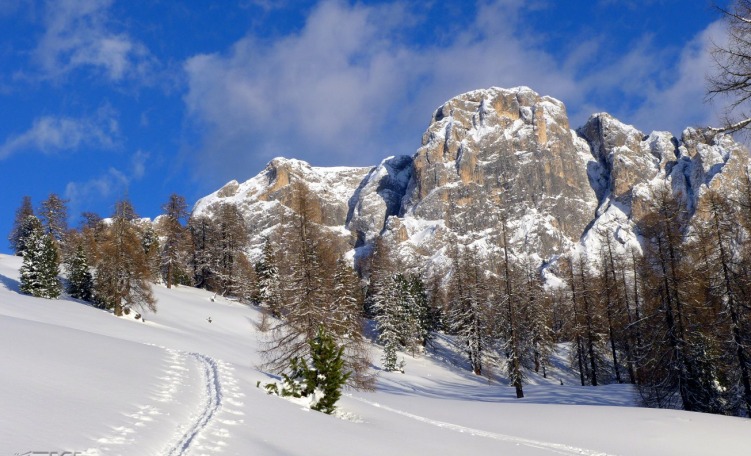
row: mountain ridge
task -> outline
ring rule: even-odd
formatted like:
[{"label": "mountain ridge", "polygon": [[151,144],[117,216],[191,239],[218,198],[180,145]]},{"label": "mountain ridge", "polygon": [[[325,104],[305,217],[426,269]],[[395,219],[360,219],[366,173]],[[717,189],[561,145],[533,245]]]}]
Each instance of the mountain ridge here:
[{"label": "mountain ridge", "polygon": [[512,245],[518,254],[532,259],[539,266],[578,249],[592,253],[597,249],[594,232],[611,232],[622,249],[639,248],[635,225],[649,208],[651,189],[666,183],[684,202],[691,217],[707,187],[734,192],[732,182],[748,171],[748,151],[728,135],[687,127],[679,139],[667,131],[646,134],[606,113],[593,114],[582,127],[571,129],[564,103],[526,87],[507,89],[495,87],[467,92],[447,101],[434,111],[420,147],[413,155],[395,155],[370,168],[314,167],[298,159],[274,158],[261,173],[241,184],[234,180],[196,203],[195,214],[210,214],[215,205],[223,202],[237,205],[246,220],[251,240],[251,256],[259,255],[262,239],[272,235],[290,209],[291,181],[303,181],[319,201],[321,212],[319,223],[333,233],[353,258],[380,236],[394,239],[401,256],[412,266],[428,267],[446,265],[445,248],[452,243],[475,245],[480,251],[497,249],[496,230],[502,212],[508,216]]}]

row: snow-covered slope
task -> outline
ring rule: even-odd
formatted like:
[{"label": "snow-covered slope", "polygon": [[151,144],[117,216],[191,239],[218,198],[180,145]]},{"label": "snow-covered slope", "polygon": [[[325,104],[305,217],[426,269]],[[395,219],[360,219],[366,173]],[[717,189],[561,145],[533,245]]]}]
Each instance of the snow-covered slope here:
[{"label": "snow-covered slope", "polygon": [[751,420],[677,411],[636,408],[632,391],[626,386],[574,387],[562,369],[554,372],[552,380],[534,379],[522,400],[515,399],[513,389],[487,378],[474,376],[460,366],[448,340],[442,339],[441,349],[430,355],[414,359],[406,355],[406,374],[379,372],[377,391],[370,393],[348,391],[340,403],[339,416],[326,416],[264,393],[255,384],[271,377],[257,369],[259,336],[254,323],[260,318],[255,308],[222,300],[212,301],[210,293],[190,288],[155,288],[159,312],[146,315],[146,322],[121,318],[69,299],[43,300],[18,294],[19,258],[0,255],[0,448],[1,454],[74,451],[87,455],[336,455],[431,454],[596,455],[667,455],[744,454],[751,445]]},{"label": "snow-covered slope", "polygon": [[350,233],[344,227],[351,214],[353,205],[350,201],[356,188],[368,174],[370,168],[330,167],[314,167],[304,161],[292,159],[274,158],[260,174],[240,184],[234,180],[226,184],[222,188],[199,200],[193,208],[193,215],[211,215],[219,204],[228,204],[235,205],[243,216],[250,233],[251,250],[259,254],[264,237],[270,236],[279,225],[284,223],[290,213],[289,208],[292,204],[294,182],[303,182],[311,192],[318,207],[319,218],[314,220],[347,243]]}]

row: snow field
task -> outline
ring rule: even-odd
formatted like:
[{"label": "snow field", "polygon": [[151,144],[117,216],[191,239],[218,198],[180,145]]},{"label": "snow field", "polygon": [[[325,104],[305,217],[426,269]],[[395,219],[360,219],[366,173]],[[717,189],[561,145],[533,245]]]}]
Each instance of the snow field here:
[{"label": "snow field", "polygon": [[[219,299],[212,303],[211,294],[196,289],[155,287],[159,313],[146,315],[146,322],[118,317],[72,300],[43,300],[18,294],[19,258],[0,256],[0,452],[8,454],[36,451],[78,451],[88,456],[131,455],[356,455],[411,454],[452,455],[483,452],[514,455],[596,454],[613,455],[674,455],[745,454],[751,446],[751,420],[666,410],[653,410],[634,407],[636,399],[628,385],[611,385],[595,388],[577,387],[564,359],[556,359],[548,380],[531,375],[524,400],[515,400],[513,390],[496,376],[478,377],[464,370],[462,357],[446,338],[439,338],[439,351],[417,358],[400,354],[406,361],[406,374],[380,372],[377,392],[345,391],[336,416],[328,416],[267,394],[255,384],[273,378],[258,369],[259,334],[254,323],[260,318],[255,308]],[[380,349],[373,347],[373,360],[380,360]]]}]

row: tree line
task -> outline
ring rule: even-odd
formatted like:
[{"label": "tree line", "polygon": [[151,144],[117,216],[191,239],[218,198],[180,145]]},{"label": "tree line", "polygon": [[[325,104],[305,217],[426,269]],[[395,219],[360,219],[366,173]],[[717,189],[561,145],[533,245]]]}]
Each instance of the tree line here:
[{"label": "tree line", "polygon": [[[667,184],[653,188],[649,206],[635,222],[639,245],[618,241],[612,228],[604,227],[595,232],[597,251],[586,253],[581,248],[543,267],[530,260],[533,256],[510,243],[507,217],[511,206],[502,207],[495,234],[488,236],[482,249],[471,243],[451,242],[447,252],[451,265],[438,277],[424,277],[408,266],[396,265],[386,237],[377,240],[369,266],[366,299],[384,349],[382,363],[384,370],[402,370],[405,366],[395,358],[398,350],[413,354],[429,342],[435,330],[452,335],[464,352],[468,369],[479,375],[489,368],[500,370],[521,399],[527,375],[534,372],[546,378],[553,354],[562,346],[568,349],[570,367],[578,373],[580,385],[598,386],[609,383],[633,383],[645,405],[730,415],[751,416],[750,348],[751,350],[751,181],[747,174],[736,197],[705,188],[697,207],[691,211]],[[557,280],[545,280],[551,273]]]},{"label": "tree line", "polygon": [[[368,251],[353,259],[320,222],[323,209],[303,183],[293,183],[288,214],[275,229],[268,231],[254,263],[248,255],[249,230],[235,205],[219,204],[203,215],[189,214],[183,197],[172,194],[155,222],[140,221],[128,200],[119,201],[109,220],[86,213],[79,229],[68,229],[65,201],[53,194],[34,211],[29,198],[24,198],[9,239],[16,253],[24,256],[20,291],[52,299],[62,292],[58,275],[62,264],[67,294],[119,314],[157,309],[150,284],[195,286],[263,308],[264,369],[280,373],[307,364],[322,340],[333,343],[330,353],[339,353],[342,371],[334,376],[357,388],[373,388],[373,362],[369,357],[365,324],[371,320],[384,353],[378,367],[385,371],[405,371],[405,356],[418,356],[432,345],[438,332],[451,335],[465,356],[467,368],[478,375],[501,371],[520,399],[531,372],[547,378],[553,354],[563,346],[582,386],[624,382],[635,385],[646,405],[751,417],[750,353],[751,335],[751,180],[747,177],[738,199],[707,189],[693,215],[667,186],[653,189],[652,204],[636,222],[640,246],[623,245],[609,229],[601,229],[597,254],[574,253],[542,267],[510,242],[506,207],[483,248],[454,239],[444,252],[449,261],[443,271],[429,275],[420,266],[403,262],[393,237],[379,236]],[[558,280],[545,280],[552,273]]]}]

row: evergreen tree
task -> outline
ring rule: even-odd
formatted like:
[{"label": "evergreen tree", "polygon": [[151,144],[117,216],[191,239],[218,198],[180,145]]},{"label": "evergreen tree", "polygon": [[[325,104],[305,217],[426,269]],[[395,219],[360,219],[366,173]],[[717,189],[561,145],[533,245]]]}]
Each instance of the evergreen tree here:
[{"label": "evergreen tree", "polygon": [[[336,409],[335,405],[341,397],[341,390],[352,372],[345,372],[343,355],[344,347],[338,347],[334,338],[321,327],[314,338],[309,341],[309,356],[292,358],[289,368],[289,373],[282,373],[283,384],[280,392],[281,396],[289,396],[298,398],[305,397],[310,399],[310,408],[330,415]],[[278,386],[272,383],[265,386],[269,392],[278,392]],[[309,358],[310,362],[305,360]]]},{"label": "evergreen tree", "polygon": [[220,204],[213,213],[216,218],[216,232],[215,243],[210,250],[211,254],[211,267],[213,274],[217,280],[217,291],[223,294],[237,295],[237,289],[241,287],[237,262],[248,242],[248,234],[244,219],[235,205],[227,204]]},{"label": "evergreen tree", "polygon": [[344,361],[343,357],[344,347],[338,347],[333,337],[322,328],[320,328],[315,338],[310,342],[311,362],[311,368],[307,376],[307,382],[308,388],[313,387],[313,391],[321,391],[321,396],[312,407],[315,410],[330,414],[335,410],[335,405],[341,396],[341,390],[351,373],[344,370]]},{"label": "evergreen tree", "polygon": [[[378,296],[383,294],[380,286],[391,286],[392,276],[397,273],[397,268],[393,257],[392,246],[388,238],[381,236],[374,241],[371,253],[362,268],[363,272],[363,276],[367,279],[367,285],[364,304],[366,317],[371,318],[375,316],[374,306]],[[387,292],[384,296],[388,296]]]},{"label": "evergreen tree", "polygon": [[281,286],[279,278],[279,273],[275,249],[270,239],[265,237],[261,260],[255,264],[255,271],[258,283],[258,290],[257,299],[258,303],[266,306],[273,316],[277,318],[281,316]]},{"label": "evergreen tree", "polygon": [[340,258],[337,262],[333,280],[330,322],[328,331],[344,349],[343,355],[347,369],[351,372],[348,382],[359,389],[368,390],[372,389],[374,385],[374,378],[370,371],[371,362],[368,345],[365,339],[363,327],[364,321],[364,314],[362,293],[357,276],[344,258]]},{"label": "evergreen tree", "polygon": [[21,276],[20,290],[24,293],[37,297],[52,299],[58,298],[62,289],[58,278],[59,270],[59,259],[57,247],[51,236],[43,233],[41,223],[33,216],[28,216],[29,226],[33,226],[26,239],[26,248],[23,263],[20,270]]},{"label": "evergreen tree", "polygon": [[26,238],[29,234],[30,226],[26,225],[27,217],[35,215],[34,214],[31,198],[24,195],[21,206],[17,209],[12,229],[9,238],[11,248],[16,256],[22,256],[26,247]]},{"label": "evergreen tree", "polygon": [[403,370],[403,362],[397,362],[397,351],[401,349],[408,351],[414,356],[426,345],[437,324],[437,314],[430,306],[424,283],[418,275],[401,273],[393,261],[390,246],[385,238],[378,238],[375,243],[368,270],[370,282],[367,290],[366,309],[376,322],[379,338],[384,347],[383,361],[385,371]]},{"label": "evergreen tree", "polygon": [[93,297],[93,277],[90,271],[87,257],[83,246],[79,244],[74,255],[68,262],[68,281],[67,292],[71,297],[87,301],[92,301]]},{"label": "evergreen tree", "polygon": [[147,221],[145,222],[136,221],[136,227],[139,233],[141,240],[141,244],[145,257],[150,276],[149,281],[156,281],[160,275],[160,245],[159,238],[154,228],[153,224]]},{"label": "evergreen tree", "polygon": [[162,207],[166,215],[161,219],[160,228],[162,239],[161,264],[162,276],[167,288],[171,288],[179,271],[182,270],[181,254],[184,249],[186,235],[186,231],[181,222],[188,216],[187,204],[184,197],[173,193]]},{"label": "evergreen tree", "polygon": [[[438,329],[440,318],[438,307],[431,305],[424,281],[419,275],[412,274],[407,277],[408,282],[409,292],[412,295],[415,306],[410,313],[415,322],[414,327],[414,338],[422,347],[426,347],[433,337],[433,333]],[[433,290],[436,294],[438,291]]]},{"label": "evergreen tree", "polygon": [[44,228],[45,233],[50,235],[55,242],[60,243],[64,241],[68,229],[67,220],[68,216],[67,203],[68,201],[61,198],[56,193],[51,193],[46,200],[42,201],[39,213],[40,219]]},{"label": "evergreen tree", "polygon": [[425,302],[426,310],[422,324],[423,333],[425,336],[423,340],[423,347],[431,346],[437,332],[446,329],[445,325],[446,297],[446,293],[442,286],[442,274],[438,273],[434,273],[428,280],[425,289]]},{"label": "evergreen tree", "polygon": [[238,296],[248,290],[247,284],[243,283],[241,275],[248,277],[250,273],[244,265],[239,265],[241,261],[240,257],[245,255],[243,251],[247,246],[248,234],[243,217],[235,205],[223,203],[211,208],[212,217],[204,216],[192,216],[188,222],[188,229],[192,245],[189,263],[193,270],[193,280],[196,286],[225,295]]},{"label": "evergreen tree", "polygon": [[414,357],[422,347],[426,336],[423,327],[423,322],[425,318],[426,309],[425,308],[427,299],[424,293],[421,280],[418,285],[416,282],[420,277],[402,274],[396,275],[397,289],[397,301],[399,305],[400,322],[399,326],[400,340],[400,345]]},{"label": "evergreen tree", "polygon": [[383,354],[382,359],[383,369],[388,372],[403,370],[403,364],[398,361],[397,352],[401,347],[401,338],[402,312],[403,308],[399,300],[399,291],[400,285],[396,275],[379,278],[377,285],[378,292],[374,294],[372,302],[372,311],[375,315],[376,326],[378,333],[378,341],[383,345]]}]

